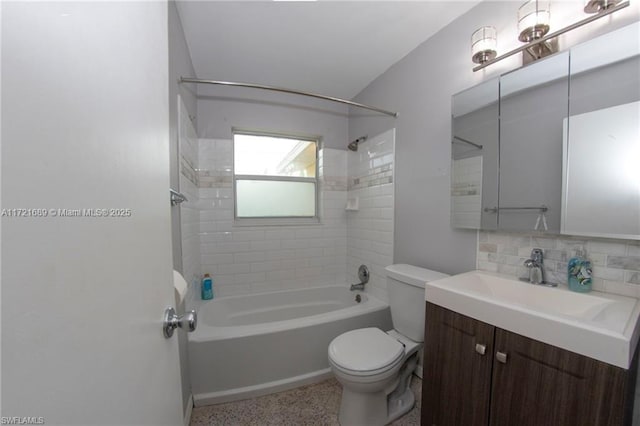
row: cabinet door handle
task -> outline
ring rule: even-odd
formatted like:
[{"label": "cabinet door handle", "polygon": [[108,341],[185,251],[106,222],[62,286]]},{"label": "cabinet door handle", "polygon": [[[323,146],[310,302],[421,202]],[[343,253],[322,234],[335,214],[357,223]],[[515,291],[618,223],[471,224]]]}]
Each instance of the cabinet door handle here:
[{"label": "cabinet door handle", "polygon": [[496,359],[497,361],[502,363],[505,364],[507,363],[507,353],[499,352],[500,351],[496,352]]},{"label": "cabinet door handle", "polygon": [[486,351],[486,345],[480,344],[476,344],[475,346],[475,350],[478,354],[483,355],[485,355]]}]

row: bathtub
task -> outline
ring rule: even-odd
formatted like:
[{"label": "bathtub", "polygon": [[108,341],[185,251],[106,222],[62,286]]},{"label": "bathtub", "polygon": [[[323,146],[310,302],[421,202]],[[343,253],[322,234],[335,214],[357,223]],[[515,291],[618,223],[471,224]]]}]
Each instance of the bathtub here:
[{"label": "bathtub", "polygon": [[358,328],[374,326],[385,330],[392,329],[388,304],[366,294],[361,294],[361,303],[355,302],[356,292],[352,292],[345,286],[332,286],[272,292],[252,295],[225,297],[208,301],[194,301],[198,314],[198,323],[196,331],[189,334],[189,365],[194,404],[199,406],[238,400],[280,391],[315,382],[331,377],[327,356],[328,345],[333,338],[346,331]]}]

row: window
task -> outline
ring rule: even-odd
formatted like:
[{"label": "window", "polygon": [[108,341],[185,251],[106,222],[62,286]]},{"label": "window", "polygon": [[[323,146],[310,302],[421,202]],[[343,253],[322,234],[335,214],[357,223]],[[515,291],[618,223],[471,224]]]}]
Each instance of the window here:
[{"label": "window", "polygon": [[318,144],[316,140],[251,133],[234,133],[234,167],[235,215],[237,219],[255,218],[317,218],[317,160]]}]

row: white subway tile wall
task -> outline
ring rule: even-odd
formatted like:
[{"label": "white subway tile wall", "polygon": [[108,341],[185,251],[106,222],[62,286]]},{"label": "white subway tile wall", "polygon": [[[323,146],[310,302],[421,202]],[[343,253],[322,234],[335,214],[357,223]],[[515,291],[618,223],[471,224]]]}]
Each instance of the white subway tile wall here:
[{"label": "white subway tile wall", "polygon": [[305,287],[340,284],[345,284],[347,226],[345,210],[346,200],[346,150],[322,149],[319,156],[320,191],[319,195],[321,223],[297,226],[234,226],[234,209],[232,187],[232,140],[199,139],[197,176],[199,189],[198,207],[200,212],[200,260],[203,273],[210,273],[213,277],[216,296],[224,296]]},{"label": "white subway tile wall", "polygon": [[640,241],[605,239],[552,235],[511,233],[487,231],[479,231],[478,239],[477,268],[481,270],[503,273],[516,277],[527,277],[527,271],[523,264],[533,248],[542,248],[548,281],[567,285],[567,261],[576,254],[576,250],[585,250],[587,258],[591,260],[593,268],[593,289],[604,292],[635,297],[640,297]]},{"label": "white subway tile wall", "polygon": [[[383,300],[387,300],[385,267],[393,262],[393,215],[394,199],[393,182],[394,132],[390,131],[359,145],[358,152],[321,148],[319,155],[319,190],[320,224],[293,226],[238,226],[234,224],[232,181],[232,140],[197,139],[189,121],[184,120],[185,126],[181,130],[181,190],[190,200],[182,205],[183,258],[185,275],[191,283],[197,298],[197,285],[203,273],[209,273],[213,276],[216,296],[244,294],[285,289],[357,282],[357,269],[360,264],[366,264],[372,273],[367,290]],[[360,201],[360,210],[346,212],[347,197],[357,197]]]},{"label": "white subway tile wall", "polygon": [[357,152],[349,152],[347,156],[349,177],[348,184],[348,200],[357,200],[358,209],[347,211],[347,245],[346,249],[347,277],[351,283],[358,283],[357,271],[360,264],[366,264],[371,275],[367,290],[380,299],[388,301],[387,295],[385,267],[393,263],[394,192],[393,182],[395,134],[393,129],[359,144]]},{"label": "white subway tile wall", "polygon": [[180,190],[188,200],[180,205],[180,212],[182,247],[183,276],[192,289],[200,282],[202,274],[200,262],[200,214],[198,204],[199,194],[197,174],[198,154],[198,141],[193,124],[190,119],[186,108],[181,100],[179,110],[179,142],[180,164]]}]

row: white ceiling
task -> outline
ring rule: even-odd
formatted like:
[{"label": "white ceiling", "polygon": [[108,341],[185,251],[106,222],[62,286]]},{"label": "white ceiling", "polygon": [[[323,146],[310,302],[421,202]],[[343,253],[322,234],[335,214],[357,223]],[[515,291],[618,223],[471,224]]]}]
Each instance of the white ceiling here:
[{"label": "white ceiling", "polygon": [[194,66],[198,78],[267,84],[351,99],[378,76],[420,44],[457,17],[463,14],[480,1],[320,1],[316,2],[282,1],[181,1],[177,4]]}]

